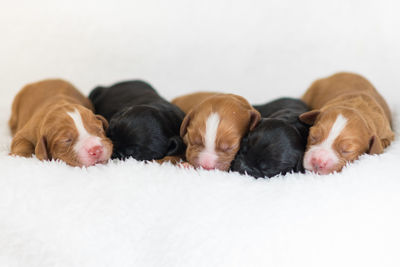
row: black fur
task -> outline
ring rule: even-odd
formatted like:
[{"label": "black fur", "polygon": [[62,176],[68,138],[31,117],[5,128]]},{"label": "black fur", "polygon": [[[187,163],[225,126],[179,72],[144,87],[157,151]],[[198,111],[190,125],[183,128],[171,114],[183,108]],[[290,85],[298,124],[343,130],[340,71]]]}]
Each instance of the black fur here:
[{"label": "black fur", "polygon": [[164,99],[148,84],[142,81],[136,80],[118,83],[109,87],[97,87],[90,93],[89,98],[93,103],[97,114],[104,116],[109,122],[109,127],[107,130],[107,135],[112,141],[114,146],[112,158],[116,158],[123,159],[128,157],[132,157],[138,160],[147,160],[160,159],[166,156],[172,156],[184,154],[185,146],[179,134],[179,129],[185,114],[177,107]]},{"label": "black fur", "polygon": [[261,114],[262,119],[255,129],[242,139],[240,148],[231,166],[231,170],[246,173],[257,178],[260,177],[271,177],[281,173],[282,174],[293,171],[300,172],[304,171],[302,164],[309,128],[306,124],[302,123],[298,118],[299,115],[310,110],[306,104],[300,100],[289,98],[281,98],[266,104],[254,106]]}]

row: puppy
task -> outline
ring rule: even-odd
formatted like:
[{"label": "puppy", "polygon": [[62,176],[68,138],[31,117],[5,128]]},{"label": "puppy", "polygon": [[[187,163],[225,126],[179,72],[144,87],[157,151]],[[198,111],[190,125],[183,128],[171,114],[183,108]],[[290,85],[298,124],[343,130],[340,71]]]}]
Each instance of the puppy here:
[{"label": "puppy", "polygon": [[394,140],[394,134],[391,128],[391,114],[386,102],[369,81],[359,75],[350,73],[339,73],[329,77],[315,81],[307,91],[302,98],[313,110],[299,116],[302,121],[311,125],[306,152],[304,158],[304,167],[308,170],[321,174],[326,174],[341,170],[346,163],[354,161],[361,155],[365,153],[374,154],[380,154]]},{"label": "puppy", "polygon": [[45,80],[27,85],[17,94],[12,105],[12,113],[8,124],[14,137],[11,144],[11,154],[30,158],[34,153],[39,160],[56,159],[61,160],[72,166],[88,166],[108,161],[112,151],[112,143],[105,135],[105,129],[109,125],[103,117],[93,114],[91,102],[84,96],[71,84],[62,80]]},{"label": "puppy", "polygon": [[90,93],[89,98],[93,102],[96,112],[104,116],[110,123],[107,134],[114,144],[113,158],[123,159],[128,157],[132,157],[138,160],[148,160],[161,159],[167,156],[176,156],[184,154],[185,146],[179,134],[180,127],[184,114],[179,108],[163,99],[150,85],[142,81],[131,81],[121,82],[109,87],[97,87]]},{"label": "puppy", "polygon": [[300,172],[304,171],[302,163],[307,139],[309,126],[299,120],[298,117],[309,110],[306,104],[301,100],[289,98],[281,98],[263,105],[254,106],[261,114],[262,118],[260,122],[247,136],[242,139],[240,149],[231,165],[231,170],[248,174],[255,177],[271,177],[280,174],[284,174],[288,172]]},{"label": "puppy", "polygon": [[[243,97],[232,94],[204,93],[197,93],[183,96],[172,101],[188,111],[180,127],[180,134],[187,146],[186,155],[187,161],[195,167],[201,167],[205,169],[210,169],[229,170],[230,164],[239,149],[240,142],[243,136],[249,131],[253,130],[261,118],[260,113],[251,106]],[[186,98],[189,103],[184,103]],[[192,108],[184,108],[188,107],[192,106]]]}]

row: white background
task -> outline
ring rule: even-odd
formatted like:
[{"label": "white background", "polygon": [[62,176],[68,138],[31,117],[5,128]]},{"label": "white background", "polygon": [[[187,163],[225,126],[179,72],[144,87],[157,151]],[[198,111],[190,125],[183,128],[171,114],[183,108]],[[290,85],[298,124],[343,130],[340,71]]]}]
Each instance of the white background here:
[{"label": "white background", "polygon": [[261,1],[242,1],[210,0],[194,1],[180,0],[158,1],[153,0],[133,1],[72,0],[66,1],[41,0],[29,1],[2,1],[0,12],[0,78],[0,95],[2,105],[10,105],[14,95],[24,84],[50,77],[59,77],[69,80],[86,94],[97,84],[108,85],[120,80],[138,78],[145,79],[154,85],[162,95],[169,99],[180,94],[198,90],[208,90],[238,93],[246,97],[253,103],[262,103],[279,96],[300,96],[314,79],[344,70],[356,72],[366,76],[388,100],[391,106],[395,105],[400,83],[399,70],[400,50],[400,6],[397,1],[336,0],[332,1],[309,0],[301,1],[275,0]]}]

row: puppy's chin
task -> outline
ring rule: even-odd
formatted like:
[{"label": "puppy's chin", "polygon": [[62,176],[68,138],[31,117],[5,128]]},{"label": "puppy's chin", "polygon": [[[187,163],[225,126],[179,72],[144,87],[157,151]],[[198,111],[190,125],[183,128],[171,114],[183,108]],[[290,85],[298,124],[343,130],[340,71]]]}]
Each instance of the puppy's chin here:
[{"label": "puppy's chin", "polygon": [[[325,175],[336,172],[340,172],[345,165],[350,162],[354,161],[354,159],[350,160],[347,160],[337,155],[337,153],[332,150],[320,150],[322,151],[310,147],[306,153],[305,153],[303,161],[303,165],[305,169],[321,175]],[[357,156],[355,159],[359,157]]]},{"label": "puppy's chin", "polygon": [[128,151],[125,149],[115,149],[111,157],[113,159],[118,159],[123,160],[129,158],[133,158],[140,161],[155,160],[157,160],[163,158],[165,153],[161,153],[160,151],[150,151],[139,149],[135,150],[134,152]]},{"label": "puppy's chin", "polygon": [[259,168],[255,166],[252,166],[252,163],[247,162],[245,159],[245,155],[240,154],[242,155],[237,155],[233,162],[232,161],[231,168],[229,168],[233,171],[238,172],[241,174],[246,174],[251,176],[257,178],[271,177],[277,174],[279,174],[269,171],[264,171]]},{"label": "puppy's chin", "polygon": [[59,160],[64,162],[68,165],[74,167],[88,167],[93,166],[97,164],[103,164],[107,163],[110,158],[110,153],[106,152],[105,152],[104,156],[101,157],[97,159],[92,158],[88,157],[80,157],[75,154],[73,155],[66,155],[64,154],[59,156],[58,157],[56,153],[53,157],[54,160]]},{"label": "puppy's chin", "polygon": [[215,169],[223,171],[229,171],[231,163],[234,158],[236,151],[230,151],[233,153],[215,152],[208,152],[198,147],[189,144],[186,153],[186,158],[188,162],[196,168],[202,168],[208,170],[215,170]]}]

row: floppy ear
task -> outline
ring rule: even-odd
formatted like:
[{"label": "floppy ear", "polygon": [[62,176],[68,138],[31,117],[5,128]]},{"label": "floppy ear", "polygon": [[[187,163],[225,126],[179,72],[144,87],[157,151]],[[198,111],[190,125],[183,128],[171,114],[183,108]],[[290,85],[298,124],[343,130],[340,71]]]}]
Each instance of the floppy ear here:
[{"label": "floppy ear", "polygon": [[256,109],[252,108],[250,111],[250,116],[249,131],[251,131],[257,126],[261,119],[261,114]]},{"label": "floppy ear", "polygon": [[180,131],[180,136],[183,138],[187,131],[187,128],[190,122],[193,112],[194,111],[189,111],[191,112],[187,113],[183,120],[181,124]]},{"label": "floppy ear", "polygon": [[107,130],[109,126],[109,124],[107,120],[102,116],[98,114],[94,115],[96,116],[96,118],[102,122],[104,130]]},{"label": "floppy ear", "polygon": [[370,139],[368,154],[379,154],[383,153],[383,148],[379,138],[377,136],[373,135]]},{"label": "floppy ear", "polygon": [[169,139],[168,144],[167,156],[181,155],[184,154],[185,150],[185,145],[181,137],[179,136],[174,136]]},{"label": "floppy ear", "polygon": [[46,137],[42,136],[41,136],[38,141],[36,145],[35,150],[36,157],[40,160],[47,160],[51,159],[51,156],[48,150]]},{"label": "floppy ear", "polygon": [[300,115],[299,118],[300,121],[309,125],[313,125],[316,119],[321,112],[320,110],[311,110],[313,111],[306,112]]}]

